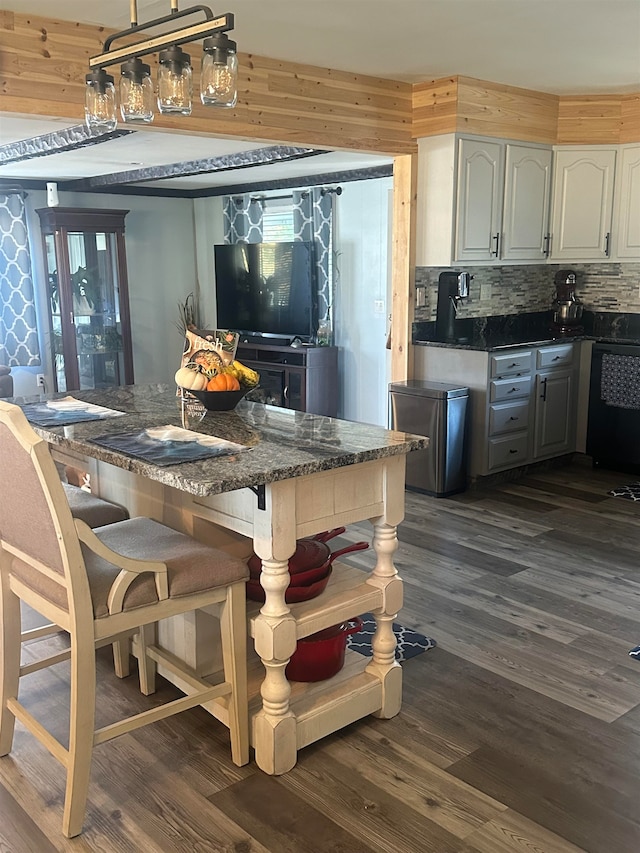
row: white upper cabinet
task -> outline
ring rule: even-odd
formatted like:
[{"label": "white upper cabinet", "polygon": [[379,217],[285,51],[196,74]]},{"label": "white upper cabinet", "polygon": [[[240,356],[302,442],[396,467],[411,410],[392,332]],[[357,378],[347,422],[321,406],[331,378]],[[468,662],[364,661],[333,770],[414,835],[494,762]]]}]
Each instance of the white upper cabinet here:
[{"label": "white upper cabinet", "polygon": [[616,198],[614,222],[614,231],[616,254],[618,258],[640,258],[640,145],[621,146],[619,156],[616,183]]},{"label": "white upper cabinet", "polygon": [[551,146],[523,144],[477,138],[461,138],[449,134],[419,140],[417,250],[417,264],[427,266],[449,266],[453,263],[475,262],[498,263],[502,260],[544,262],[547,253],[552,151]]},{"label": "white upper cabinet", "polygon": [[472,260],[490,260],[499,258],[502,209],[504,162],[504,144],[460,138],[458,145],[457,192],[457,207],[455,241],[455,259],[462,262]]},{"label": "white upper cabinet", "polygon": [[534,260],[544,261],[549,251],[549,223],[551,180],[552,152],[550,148],[535,147],[506,144],[504,207],[503,212],[501,257],[505,259]]},{"label": "white upper cabinet", "polygon": [[607,259],[611,253],[611,236],[616,148],[591,149],[585,146],[558,149],[555,155],[551,250],[551,260],[568,259],[576,260],[591,259]]}]

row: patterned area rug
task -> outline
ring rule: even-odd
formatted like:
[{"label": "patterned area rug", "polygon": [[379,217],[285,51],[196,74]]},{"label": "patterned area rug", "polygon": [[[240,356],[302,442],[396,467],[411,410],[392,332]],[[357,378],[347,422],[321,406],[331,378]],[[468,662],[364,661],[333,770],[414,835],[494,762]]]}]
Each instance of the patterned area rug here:
[{"label": "patterned area rug", "polygon": [[609,491],[608,494],[615,497],[620,497],[635,501],[640,501],[640,482],[629,484]]},{"label": "patterned area rug", "polygon": [[[393,623],[393,628],[397,643],[395,655],[397,661],[402,662],[437,646],[435,641],[411,629],[405,627],[397,623]],[[372,656],[371,640],[375,631],[375,619],[371,613],[362,614],[363,629],[359,632],[347,637],[347,648],[366,656]]]}]

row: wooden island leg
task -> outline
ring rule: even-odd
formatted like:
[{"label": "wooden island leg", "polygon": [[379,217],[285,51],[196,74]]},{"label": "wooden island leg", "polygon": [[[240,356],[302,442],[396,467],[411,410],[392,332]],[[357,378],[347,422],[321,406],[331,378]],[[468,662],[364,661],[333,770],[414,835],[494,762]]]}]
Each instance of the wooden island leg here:
[{"label": "wooden island leg", "polygon": [[265,668],[265,678],[261,686],[262,708],[254,718],[253,727],[255,755],[257,764],[264,772],[275,775],[287,772],[295,766],[297,755],[296,720],[289,707],[291,688],[285,676],[285,668],[296,647],[296,628],[295,621],[284,601],[284,592],[289,582],[288,561],[273,561],[263,560],[261,582],[266,594],[266,601],[255,623],[254,634],[255,648]]},{"label": "wooden island leg", "polygon": [[393,624],[403,604],[403,585],[393,561],[393,556],[398,547],[397,526],[404,516],[404,488],[405,460],[404,456],[389,461],[386,472],[385,515],[370,520],[374,527],[373,544],[377,559],[375,567],[367,582],[382,589],[383,603],[381,610],[375,612],[376,631],[372,640],[372,661],[365,670],[379,678],[382,684],[382,707],[372,715],[382,718],[391,718],[400,712],[402,697],[402,668],[395,658],[396,639],[393,630]]},{"label": "wooden island leg", "polygon": [[296,647],[296,623],[285,600],[285,591],[289,583],[288,562],[296,547],[295,530],[295,485],[288,481],[269,485],[266,490],[266,511],[258,510],[254,515],[254,549],[262,561],[261,584],[265,591],[265,602],[254,624],[254,646],[265,668],[265,677],[261,686],[262,708],[253,718],[253,738],[256,762],[261,769],[268,774],[277,775],[287,772],[295,766],[297,758],[297,721],[289,706],[291,689],[285,675],[286,666]]}]

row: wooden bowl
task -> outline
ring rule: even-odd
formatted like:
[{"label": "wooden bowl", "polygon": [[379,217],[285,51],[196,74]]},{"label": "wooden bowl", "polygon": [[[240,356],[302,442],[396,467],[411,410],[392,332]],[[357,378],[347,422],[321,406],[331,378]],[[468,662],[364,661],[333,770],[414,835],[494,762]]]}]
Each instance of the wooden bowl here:
[{"label": "wooden bowl", "polygon": [[235,408],[240,401],[248,392],[249,389],[242,389],[235,391],[202,391],[190,389],[190,393],[202,403],[208,411],[229,411]]}]

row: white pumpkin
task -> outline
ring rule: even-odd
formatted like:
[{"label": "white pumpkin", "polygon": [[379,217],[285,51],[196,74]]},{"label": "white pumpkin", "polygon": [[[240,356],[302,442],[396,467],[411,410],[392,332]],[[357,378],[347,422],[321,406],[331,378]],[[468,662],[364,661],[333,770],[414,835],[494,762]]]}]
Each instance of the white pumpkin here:
[{"label": "white pumpkin", "polygon": [[177,370],[174,377],[177,385],[188,390],[205,390],[207,385],[208,380],[206,376],[198,371],[187,367],[182,367]]}]

